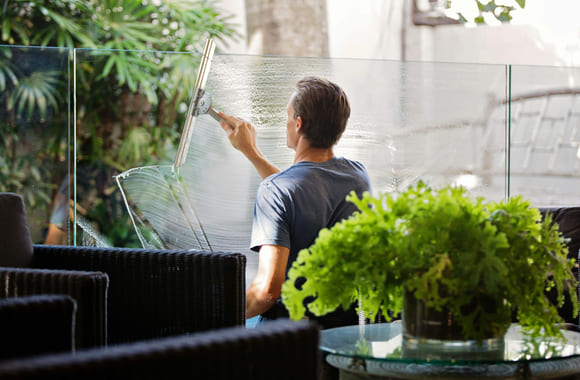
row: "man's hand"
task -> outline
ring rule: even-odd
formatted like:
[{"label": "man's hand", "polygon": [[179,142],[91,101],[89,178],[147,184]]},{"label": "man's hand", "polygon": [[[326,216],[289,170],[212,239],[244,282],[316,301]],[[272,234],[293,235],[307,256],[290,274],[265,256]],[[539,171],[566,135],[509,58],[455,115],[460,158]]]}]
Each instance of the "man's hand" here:
[{"label": "man's hand", "polygon": [[259,150],[256,144],[256,132],[254,127],[249,123],[243,120],[233,116],[227,115],[219,111],[219,115],[228,122],[221,122],[220,124],[226,133],[233,147],[240,151],[247,157],[253,155]]},{"label": "man's hand", "polygon": [[256,132],[254,127],[249,123],[236,117],[224,114],[223,112],[219,112],[219,115],[226,121],[219,123],[226,133],[233,147],[237,149],[247,157],[254,166],[262,178],[265,178],[272,174],[276,173],[280,171],[277,167],[268,161],[263,155],[257,146],[256,141]]}]

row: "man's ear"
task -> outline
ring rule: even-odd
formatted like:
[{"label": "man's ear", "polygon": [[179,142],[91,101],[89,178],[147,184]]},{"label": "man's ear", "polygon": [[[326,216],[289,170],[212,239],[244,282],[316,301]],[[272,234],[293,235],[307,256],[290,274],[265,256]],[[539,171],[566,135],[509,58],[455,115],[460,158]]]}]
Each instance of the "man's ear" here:
[{"label": "man's ear", "polygon": [[303,125],[303,121],[301,117],[299,115],[296,119],[296,128],[298,132],[302,132],[301,131]]}]

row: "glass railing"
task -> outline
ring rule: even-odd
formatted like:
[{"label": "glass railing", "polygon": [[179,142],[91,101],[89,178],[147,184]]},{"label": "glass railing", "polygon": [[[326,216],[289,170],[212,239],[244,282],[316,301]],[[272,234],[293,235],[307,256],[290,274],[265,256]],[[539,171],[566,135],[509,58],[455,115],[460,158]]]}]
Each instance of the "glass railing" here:
[{"label": "glass railing", "polygon": [[[210,94],[215,108],[251,121],[257,129],[258,143],[266,156],[282,169],[292,164],[293,152],[286,147],[286,107],[296,81],[306,75],[322,76],[341,84],[351,99],[352,113],[347,130],[336,148],[336,153],[362,162],[369,170],[374,192],[393,192],[421,180],[434,185],[453,183],[466,185],[473,193],[500,200],[505,196],[505,157],[500,155],[485,157],[483,140],[490,103],[506,104],[506,66],[420,63],[366,60],[217,55],[213,59],[206,89]],[[107,168],[98,207],[107,211],[104,220],[118,232],[123,212],[133,219],[140,245],[148,247],[183,248],[247,251],[251,229],[253,203],[260,178],[249,162],[229,144],[227,137],[216,121],[207,115],[200,115],[196,122],[186,164],[174,173],[175,145],[157,155],[143,154],[141,159],[118,158],[111,150],[105,149],[88,162],[103,158],[98,168]],[[143,92],[136,91],[129,99],[143,101],[139,106],[115,97],[105,100],[112,103],[103,109],[112,109],[115,103],[125,104],[116,117],[118,141],[110,141],[111,146],[129,143],[136,149],[148,148],[153,141],[152,132],[160,129],[180,134],[185,115],[178,113],[169,125],[160,123],[158,115],[169,110],[147,100]],[[160,67],[170,59],[189,69],[187,75],[180,72],[164,73],[166,82],[151,77],[150,82],[166,84],[175,74],[182,98],[176,109],[186,111],[199,61],[192,55],[157,53]],[[77,194],[79,207],[90,209],[82,203],[95,193],[96,184],[84,185],[81,177],[88,146],[81,143],[77,155]],[[90,65],[106,68],[106,61],[121,53],[84,50],[76,53],[76,71]],[[113,133],[102,120],[94,127],[105,142]],[[89,137],[95,133],[83,122],[77,117],[77,133]],[[98,107],[84,105],[77,94],[77,110]],[[497,151],[505,152],[505,140],[500,140]],[[88,169],[88,178],[94,182],[99,177]],[[92,70],[97,80],[104,80],[99,70]],[[131,142],[132,133],[145,140]],[[189,85],[181,78],[190,74]],[[505,133],[505,126],[499,126],[499,133]],[[177,64],[168,62],[167,67],[175,68]],[[110,89],[107,94],[121,93]],[[125,199],[129,207],[123,209]]]},{"label": "glass railing", "polygon": [[577,189],[580,185],[580,68],[525,66],[511,66],[510,127],[510,158],[509,162],[510,194],[520,194],[530,199],[537,205],[579,205]]},{"label": "glass railing", "polygon": [[72,197],[70,183],[72,145],[70,125],[72,121],[70,95],[70,51],[62,48],[52,48],[0,46],[0,192],[13,192],[21,195],[25,202],[28,222],[32,238],[35,243],[59,244],[69,244],[71,233],[69,226]]},{"label": "glass railing", "polygon": [[[129,169],[153,165],[166,164],[174,158],[176,146],[184,119],[184,108],[194,84],[200,55],[179,53],[145,51],[92,50],[76,49],[74,56],[75,88],[76,162],[75,178],[76,220],[73,240],[78,244],[129,247],[142,246],[133,224],[115,177]],[[143,190],[156,192],[151,187]]]},{"label": "glass railing", "polygon": [[[254,196],[260,177],[239,152],[232,148],[219,124],[207,115],[198,116],[185,165],[176,170],[172,167],[200,61],[200,54],[164,52],[53,49],[2,47],[0,66],[0,91],[2,101],[2,190],[24,194],[34,243],[45,243],[49,222],[63,215],[57,194],[66,194],[64,210],[72,203],[71,229],[62,228],[68,244],[140,247],[194,248],[248,252]],[[292,164],[293,152],[286,147],[286,107],[296,81],[306,75],[323,76],[343,86],[351,101],[352,114],[346,131],[336,148],[336,154],[360,161],[369,169],[374,193],[397,191],[421,180],[435,186],[454,184],[466,186],[472,194],[496,200],[521,193],[537,206],[575,205],[580,176],[579,143],[580,98],[576,84],[580,79],[580,69],[552,67],[410,62],[374,60],[252,56],[215,54],[206,87],[215,108],[251,121],[258,131],[258,144],[267,158],[283,169]],[[43,116],[38,108],[7,101],[17,95],[8,67],[27,69],[32,82],[52,89],[56,103],[46,97],[47,113]],[[32,75],[36,69],[39,73],[54,72],[55,80]],[[71,173],[71,189],[66,191],[67,173]],[[69,103],[69,87],[74,95],[74,103]]]}]

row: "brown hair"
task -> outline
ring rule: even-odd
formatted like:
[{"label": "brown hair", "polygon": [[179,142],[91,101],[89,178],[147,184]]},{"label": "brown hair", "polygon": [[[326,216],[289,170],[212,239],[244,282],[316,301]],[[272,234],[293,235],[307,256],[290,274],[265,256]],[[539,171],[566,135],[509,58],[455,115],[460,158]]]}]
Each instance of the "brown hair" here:
[{"label": "brown hair", "polygon": [[345,129],[350,113],[350,107],[348,99],[343,90],[337,85],[327,80],[315,77],[306,77],[297,82],[296,86],[296,90],[292,98],[291,103],[294,110],[294,118],[301,117],[303,125],[302,132],[313,148],[330,148],[338,141]]}]

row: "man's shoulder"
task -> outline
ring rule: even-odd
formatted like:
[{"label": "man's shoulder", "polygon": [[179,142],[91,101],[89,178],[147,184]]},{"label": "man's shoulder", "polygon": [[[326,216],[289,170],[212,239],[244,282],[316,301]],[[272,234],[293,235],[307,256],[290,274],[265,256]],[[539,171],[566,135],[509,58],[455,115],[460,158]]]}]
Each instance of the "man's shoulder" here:
[{"label": "man's shoulder", "polygon": [[302,169],[297,170],[293,165],[288,168],[277,173],[271,175],[262,180],[259,187],[259,191],[265,191],[279,193],[285,193],[288,188],[292,188],[296,183],[298,181],[305,175]]},{"label": "man's shoulder", "polygon": [[332,173],[333,172],[355,172],[363,175],[367,175],[367,171],[364,165],[360,162],[342,157],[337,157],[323,163],[309,162],[298,162],[279,172],[271,175],[263,180],[261,184],[268,185],[274,183],[283,183],[286,181],[291,181],[311,175],[316,175],[315,173],[321,170]]},{"label": "man's shoulder", "polygon": [[337,165],[341,165],[346,166],[353,167],[359,170],[366,171],[365,167],[361,162],[343,157],[337,157],[336,160]]},{"label": "man's shoulder", "polygon": [[355,176],[368,176],[365,166],[361,162],[341,157],[320,163],[306,161],[296,163],[285,169],[269,176],[264,179],[261,184],[264,186],[270,186],[273,184],[281,185],[287,182],[294,183],[296,180],[305,179],[312,176],[318,178],[321,171],[332,177],[334,173],[339,174],[350,173]]}]

